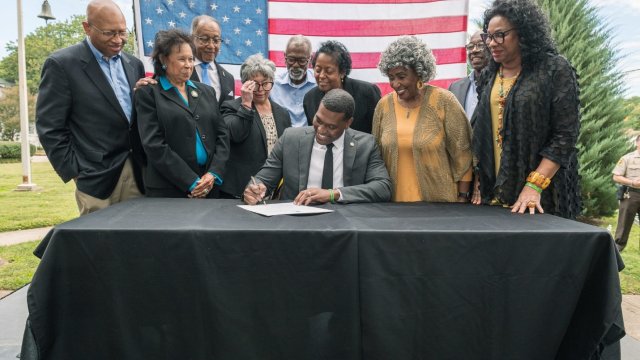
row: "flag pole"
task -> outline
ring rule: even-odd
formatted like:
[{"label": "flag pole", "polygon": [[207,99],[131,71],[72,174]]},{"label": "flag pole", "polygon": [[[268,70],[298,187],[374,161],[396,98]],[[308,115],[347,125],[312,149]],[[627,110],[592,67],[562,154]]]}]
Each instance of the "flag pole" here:
[{"label": "flag pole", "polygon": [[21,143],[21,158],[23,175],[22,178],[22,183],[17,186],[16,191],[32,191],[36,189],[36,184],[31,183],[31,175],[30,152],[29,138],[28,105],[26,75],[25,44],[23,33],[23,23],[22,0],[17,0],[18,34],[18,69],[19,79],[18,83],[19,93],[20,123],[21,133],[20,131]]}]

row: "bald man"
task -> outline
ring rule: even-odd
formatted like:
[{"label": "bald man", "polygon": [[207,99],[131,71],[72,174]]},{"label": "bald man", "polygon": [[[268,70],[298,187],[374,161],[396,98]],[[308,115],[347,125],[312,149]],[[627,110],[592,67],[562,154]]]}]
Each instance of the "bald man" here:
[{"label": "bald man", "polygon": [[86,20],[82,24],[87,37],[80,43],[58,51],[49,56],[43,65],[36,109],[36,128],[41,142],[53,167],[64,182],[74,180],[76,184],[76,198],[81,216],[125,200],[141,196],[143,189],[141,170],[144,163],[144,154],[141,147],[136,122],[132,112],[133,87],[138,79],[144,77],[144,68],[141,61],[121,51],[129,35],[124,16],[118,6],[110,0],[93,0],[87,6]]}]

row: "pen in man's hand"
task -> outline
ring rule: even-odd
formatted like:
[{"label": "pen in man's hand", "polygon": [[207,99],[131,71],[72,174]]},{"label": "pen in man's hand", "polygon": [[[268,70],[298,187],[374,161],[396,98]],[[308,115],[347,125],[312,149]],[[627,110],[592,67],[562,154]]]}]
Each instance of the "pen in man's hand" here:
[{"label": "pen in man's hand", "polygon": [[[251,176],[251,180],[253,185],[258,186],[258,184],[254,176]],[[265,202],[264,197],[260,202],[261,204],[266,205],[266,200]]]}]

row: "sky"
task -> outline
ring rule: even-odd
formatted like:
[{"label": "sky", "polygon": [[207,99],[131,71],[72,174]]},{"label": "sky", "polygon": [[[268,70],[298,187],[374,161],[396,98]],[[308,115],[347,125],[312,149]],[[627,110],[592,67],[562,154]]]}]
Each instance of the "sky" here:
[{"label": "sky", "polygon": [[[640,19],[640,0],[590,0],[590,4],[598,8],[599,13],[602,18],[612,30],[614,35],[611,46],[615,46],[619,50],[622,57],[618,64],[619,71],[623,72],[626,89],[625,97],[640,96],[640,33],[637,29],[637,23]],[[6,44],[17,39],[17,0],[4,0],[4,9],[0,14],[0,23],[4,24],[3,30],[0,34],[0,59],[7,55]],[[89,0],[49,0],[53,15],[58,19],[53,21],[63,21],[68,19],[73,15],[83,15]],[[23,15],[23,32],[25,36],[44,24],[44,20],[37,17],[41,10],[42,0],[22,0]],[[470,18],[470,30],[473,25],[473,21],[481,18],[483,11],[492,0],[469,0]],[[126,17],[128,27],[133,28],[132,0],[116,0]]]}]

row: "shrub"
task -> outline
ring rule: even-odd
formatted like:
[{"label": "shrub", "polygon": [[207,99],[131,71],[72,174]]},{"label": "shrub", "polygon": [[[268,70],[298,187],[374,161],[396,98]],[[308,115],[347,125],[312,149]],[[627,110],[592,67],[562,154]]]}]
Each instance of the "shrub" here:
[{"label": "shrub", "polygon": [[[21,159],[21,143],[17,142],[5,141],[0,141],[0,160],[9,159]],[[30,157],[34,154],[36,150],[36,145],[30,145]]]}]

